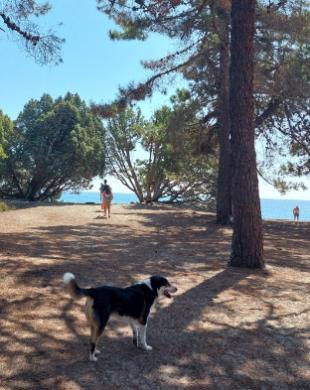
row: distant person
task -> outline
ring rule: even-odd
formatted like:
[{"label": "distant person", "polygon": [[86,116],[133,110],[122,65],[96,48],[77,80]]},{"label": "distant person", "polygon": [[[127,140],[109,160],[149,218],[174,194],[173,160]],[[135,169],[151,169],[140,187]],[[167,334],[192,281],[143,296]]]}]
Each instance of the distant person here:
[{"label": "distant person", "polygon": [[107,180],[105,179],[103,183],[101,183],[100,189],[100,193],[101,193],[108,187],[110,186],[107,184]]},{"label": "distant person", "polygon": [[299,222],[299,215],[300,211],[298,206],[297,206],[293,209],[293,213],[294,219],[295,224],[298,224]]},{"label": "distant person", "polygon": [[107,180],[104,180],[104,183],[102,183],[100,188],[101,204],[101,209],[103,209],[105,218],[107,215],[109,219],[110,218],[111,204],[113,197],[112,191],[111,187],[107,184]]}]

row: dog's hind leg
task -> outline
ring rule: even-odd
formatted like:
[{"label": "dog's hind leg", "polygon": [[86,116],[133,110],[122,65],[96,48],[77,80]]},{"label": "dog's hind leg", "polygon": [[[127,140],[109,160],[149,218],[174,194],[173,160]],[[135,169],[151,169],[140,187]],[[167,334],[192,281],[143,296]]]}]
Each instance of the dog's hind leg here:
[{"label": "dog's hind leg", "polygon": [[96,324],[92,324],[91,327],[90,346],[90,354],[89,359],[92,361],[97,361],[97,357],[96,355],[97,351],[96,347],[98,340],[100,336],[98,331],[98,327]]},{"label": "dog's hind leg", "polygon": [[96,354],[100,353],[100,351],[96,348],[97,338],[98,328],[99,326],[96,314],[94,311],[93,306],[93,300],[89,296],[86,301],[85,310],[86,317],[89,323],[90,327],[90,360],[96,360],[98,359],[94,359]]},{"label": "dog's hind leg", "polygon": [[90,349],[90,354],[89,359],[92,361],[97,361],[98,359],[96,355],[100,353],[100,352],[96,347],[100,337],[103,332],[108,319],[107,317],[104,321],[93,321],[91,325]]}]

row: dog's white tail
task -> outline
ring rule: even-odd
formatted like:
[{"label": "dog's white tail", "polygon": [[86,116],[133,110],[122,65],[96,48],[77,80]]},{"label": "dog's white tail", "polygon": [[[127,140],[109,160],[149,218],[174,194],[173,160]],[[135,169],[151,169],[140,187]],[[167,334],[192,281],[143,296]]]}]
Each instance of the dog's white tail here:
[{"label": "dog's white tail", "polygon": [[69,272],[66,272],[63,276],[63,280],[65,284],[69,284],[71,281],[75,279],[75,275]]},{"label": "dog's white tail", "polygon": [[88,296],[89,294],[89,290],[91,289],[83,289],[79,287],[76,281],[75,275],[69,272],[66,272],[63,276],[63,280],[66,286],[68,291],[72,297],[76,298],[80,298],[84,296]]}]

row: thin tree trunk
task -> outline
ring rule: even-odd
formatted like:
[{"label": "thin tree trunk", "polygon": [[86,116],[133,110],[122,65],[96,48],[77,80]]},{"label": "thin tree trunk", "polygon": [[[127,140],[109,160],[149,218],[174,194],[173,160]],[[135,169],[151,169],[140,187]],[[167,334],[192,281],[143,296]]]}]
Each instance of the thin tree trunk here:
[{"label": "thin tree trunk", "polygon": [[219,161],[217,187],[216,208],[216,222],[222,225],[226,225],[230,223],[230,219],[232,214],[231,200],[231,182],[232,178],[231,167],[231,151],[229,135],[230,131],[229,93],[229,65],[230,61],[229,56],[229,24],[230,20],[229,13],[222,10],[218,23],[220,39],[220,61],[218,79],[218,83],[219,89],[217,110],[218,114],[217,125],[218,129],[219,151]]},{"label": "thin tree trunk", "polygon": [[255,25],[255,10],[256,0],[232,0],[232,10],[231,15],[232,21],[231,44],[230,88],[231,143],[233,168],[232,191],[234,226],[230,261],[230,265],[239,267],[260,268],[264,267],[262,224],[258,188],[253,117],[254,116],[253,81],[254,37]]}]

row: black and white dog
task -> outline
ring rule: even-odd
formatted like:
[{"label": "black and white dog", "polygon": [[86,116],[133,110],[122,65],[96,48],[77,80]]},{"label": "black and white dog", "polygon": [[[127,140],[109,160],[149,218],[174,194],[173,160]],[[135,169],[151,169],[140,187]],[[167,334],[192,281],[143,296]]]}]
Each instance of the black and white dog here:
[{"label": "black and white dog", "polygon": [[150,278],[128,287],[124,288],[105,286],[94,288],[80,288],[77,283],[75,277],[72,273],[65,273],[63,279],[72,297],[77,298],[86,297],[86,316],[89,323],[91,332],[90,341],[90,361],[97,361],[97,354],[101,352],[96,348],[99,339],[108,321],[111,314],[116,314],[126,319],[133,331],[133,343],[137,346],[149,351],[153,348],[146,343],[146,335],[147,323],[151,308],[157,298],[161,295],[171,298],[170,294],[176,292],[177,288],[171,285],[167,279],[161,276],[151,276]]}]

